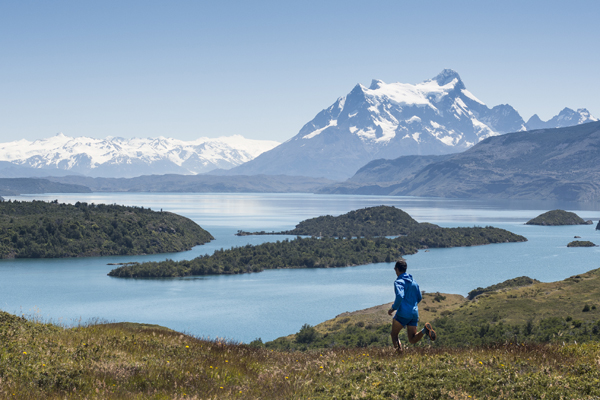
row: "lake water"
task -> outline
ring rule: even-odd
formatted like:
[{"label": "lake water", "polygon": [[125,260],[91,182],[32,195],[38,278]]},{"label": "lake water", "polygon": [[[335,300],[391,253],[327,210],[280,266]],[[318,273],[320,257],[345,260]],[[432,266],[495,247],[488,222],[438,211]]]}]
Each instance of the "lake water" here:
[{"label": "lake water", "polygon": [[[111,278],[106,275],[113,268],[106,263],[170,259],[181,260],[212,253],[216,249],[280,240],[287,236],[234,236],[238,229],[250,231],[278,231],[290,229],[302,220],[322,215],[339,215],[355,209],[385,204],[401,208],[420,222],[432,222],[445,227],[490,225],[503,228],[527,237],[529,242],[447,249],[433,249],[407,257],[410,272],[424,291],[467,294],[470,290],[524,275],[543,281],[555,281],[599,267],[600,248],[566,248],[575,235],[600,244],[600,232],[594,230],[600,214],[599,204],[565,204],[518,201],[475,201],[397,197],[292,194],[164,194],[94,193],[90,194],[55,194],[8,197],[19,200],[42,199],[70,203],[78,202],[133,205],[174,212],[190,218],[213,234],[216,240],[187,252],[160,255],[31,260],[0,260],[0,309],[14,313],[34,314],[43,319],[68,324],[97,319],[113,322],[125,321],[157,324],[202,337],[221,337],[236,341],[247,342],[259,337],[265,341],[297,332],[304,323],[316,324],[342,313],[393,301],[393,264],[383,263],[336,269],[271,270],[253,274],[163,279],[133,279]],[[556,207],[576,212],[584,219],[593,219],[594,225],[556,227],[526,226],[525,221]]]}]

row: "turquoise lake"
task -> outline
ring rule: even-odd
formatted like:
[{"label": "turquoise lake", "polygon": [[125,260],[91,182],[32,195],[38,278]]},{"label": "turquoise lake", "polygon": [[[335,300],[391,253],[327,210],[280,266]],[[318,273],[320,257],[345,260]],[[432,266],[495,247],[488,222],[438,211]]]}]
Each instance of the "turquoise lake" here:
[{"label": "turquoise lake", "polygon": [[[36,199],[73,203],[78,202],[135,205],[177,213],[192,219],[213,234],[215,240],[186,252],[145,256],[28,260],[0,260],[0,309],[69,325],[94,320],[114,322],[125,321],[157,324],[201,337],[219,337],[246,343],[260,337],[264,341],[297,332],[304,323],[317,324],[344,312],[366,308],[393,301],[393,264],[383,263],[336,269],[272,270],[254,274],[162,279],[125,279],[107,277],[112,267],[108,263],[170,259],[181,260],[212,253],[216,249],[280,240],[290,236],[234,236],[238,229],[253,231],[279,231],[293,228],[301,220],[322,215],[339,215],[355,209],[385,204],[401,208],[420,222],[432,222],[445,227],[490,225],[506,229],[527,237],[529,242],[424,251],[407,257],[410,272],[424,291],[467,294],[470,290],[524,275],[543,281],[559,280],[600,267],[600,248],[566,248],[574,236],[600,244],[600,231],[594,231],[600,215],[600,204],[588,204],[515,201],[486,201],[397,197],[290,194],[93,193],[8,196],[7,198],[25,201]],[[594,225],[555,227],[526,226],[526,221],[546,211],[558,208],[576,212],[583,218],[593,220]]]}]

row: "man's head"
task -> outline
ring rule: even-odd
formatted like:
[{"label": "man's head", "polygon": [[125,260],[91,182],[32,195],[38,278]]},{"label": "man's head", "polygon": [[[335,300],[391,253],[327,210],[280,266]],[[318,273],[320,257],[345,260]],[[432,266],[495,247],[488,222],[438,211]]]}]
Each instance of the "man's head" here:
[{"label": "man's head", "polygon": [[394,268],[398,276],[406,272],[407,268],[407,264],[405,260],[403,259],[401,259],[397,261]]}]

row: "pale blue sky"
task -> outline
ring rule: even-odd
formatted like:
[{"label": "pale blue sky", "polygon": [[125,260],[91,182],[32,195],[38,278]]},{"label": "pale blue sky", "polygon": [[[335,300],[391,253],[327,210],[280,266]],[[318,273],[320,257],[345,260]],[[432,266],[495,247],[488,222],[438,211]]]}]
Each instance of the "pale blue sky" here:
[{"label": "pale blue sky", "polygon": [[303,125],[359,83],[368,86],[373,78],[389,82],[417,83],[434,76],[446,67],[459,72],[468,89],[489,106],[509,102],[526,120],[534,113],[547,120],[564,108],[588,108],[593,115],[600,118],[600,2],[596,1],[310,1],[107,1],[0,1],[0,142],[48,137],[60,132],[70,136],[174,137],[185,140],[240,134],[248,138],[284,141],[296,134]]}]

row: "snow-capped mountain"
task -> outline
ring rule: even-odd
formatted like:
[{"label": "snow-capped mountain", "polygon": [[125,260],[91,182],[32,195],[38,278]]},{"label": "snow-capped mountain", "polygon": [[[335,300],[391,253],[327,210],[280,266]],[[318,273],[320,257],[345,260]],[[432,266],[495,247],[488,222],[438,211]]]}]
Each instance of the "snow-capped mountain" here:
[{"label": "snow-capped mountain", "polygon": [[516,110],[508,104],[490,108],[467,90],[458,73],[446,68],[434,78],[418,84],[390,83],[374,80],[368,88],[360,84],[356,85],[348,95],[339,98],[332,106],[322,111],[302,128],[297,135],[279,146],[238,167],[228,170],[228,174],[281,174],[320,177],[341,180],[349,178],[361,167],[371,160],[383,158],[394,159],[403,155],[436,155],[460,152],[488,137],[510,132],[528,130],[525,122]]},{"label": "snow-capped mountain", "polygon": [[228,169],[251,160],[260,154],[277,146],[279,142],[247,139],[239,135],[217,138],[200,138],[194,141],[183,141],[165,137],[140,139],[136,138],[130,139],[111,137],[104,139],[97,139],[85,137],[69,137],[60,133],[50,138],[33,141],[22,140],[0,144],[0,160],[12,163],[20,174],[26,173],[29,168],[37,169],[37,176],[43,170],[52,175],[59,171],[69,171],[74,174],[80,174],[96,177],[131,177],[143,175],[172,173],[181,174],[197,174],[207,172],[217,168]]},{"label": "snow-capped mountain", "polygon": [[584,108],[575,111],[569,108],[564,108],[559,114],[547,121],[542,121],[536,113],[527,121],[526,126],[527,130],[554,128],[559,128],[573,126],[585,123],[598,121],[598,119],[590,115],[589,111]]}]

